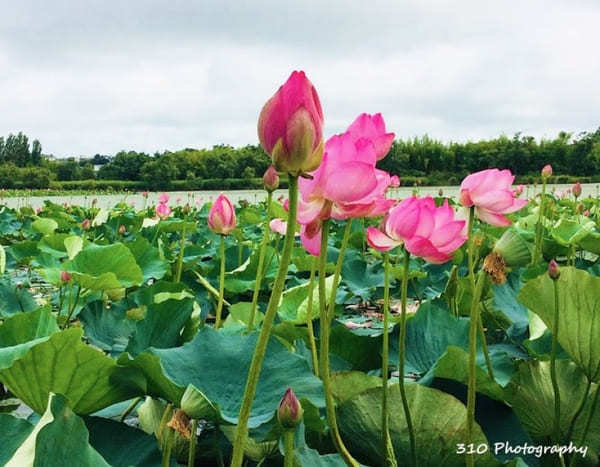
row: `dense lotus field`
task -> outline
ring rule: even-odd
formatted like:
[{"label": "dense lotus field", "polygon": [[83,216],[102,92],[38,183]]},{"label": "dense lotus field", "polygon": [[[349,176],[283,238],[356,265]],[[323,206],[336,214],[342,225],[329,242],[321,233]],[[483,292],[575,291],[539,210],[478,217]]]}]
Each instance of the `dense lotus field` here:
[{"label": "dense lotus field", "polygon": [[[528,201],[508,170],[489,169],[466,176],[455,199],[414,196],[395,201],[387,191],[401,181],[375,166],[388,152],[395,134],[386,132],[382,115],[360,114],[343,134],[322,138],[323,114],[316,91],[302,72],[295,72],[261,110],[258,127],[259,140],[274,162],[263,178],[268,197],[262,204],[232,203],[223,194],[210,204],[177,204],[166,194],[140,210],[124,202],[106,210],[95,203],[76,205],[46,203],[41,209],[0,207],[0,464],[12,466],[292,465],[447,466],[579,466],[600,464],[600,259],[599,199],[582,197],[577,183],[568,194],[543,191]],[[279,174],[287,176],[290,196],[274,200]],[[540,174],[547,181],[552,169],[546,165]]]}]

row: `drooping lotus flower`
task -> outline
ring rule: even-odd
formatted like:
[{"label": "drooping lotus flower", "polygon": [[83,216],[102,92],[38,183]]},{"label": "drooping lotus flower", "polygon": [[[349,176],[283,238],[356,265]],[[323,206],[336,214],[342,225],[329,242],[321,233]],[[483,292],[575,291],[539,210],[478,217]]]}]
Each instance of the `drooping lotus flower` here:
[{"label": "drooping lotus flower", "polygon": [[367,241],[373,247],[381,251],[388,251],[403,243],[407,251],[432,263],[438,264],[443,263],[451,259],[453,254],[468,238],[462,232],[465,225],[465,220],[456,220],[454,210],[448,204],[447,199],[441,207],[436,207],[435,202],[432,197],[418,198],[413,196],[405,199],[400,203],[391,209],[382,222],[382,230],[372,227],[367,228]]},{"label": "drooping lotus flower", "polygon": [[169,206],[165,203],[159,203],[161,204],[157,205],[155,211],[157,216],[161,219],[165,219],[169,217],[171,213],[171,210]]},{"label": "drooping lotus flower", "polygon": [[314,87],[303,71],[294,71],[283,86],[266,102],[260,114],[258,124],[258,134],[261,145],[267,154],[271,155],[274,167],[279,171],[297,175],[315,170],[320,164],[323,151],[323,137],[322,133],[323,119],[323,113],[318,95]]},{"label": "drooping lotus flower", "polygon": [[509,170],[487,169],[469,175],[461,182],[459,197],[459,202],[466,207],[475,207],[475,213],[479,219],[491,225],[504,227],[510,225],[511,221],[503,215],[517,211],[527,204],[527,200],[515,198],[514,192],[510,189],[515,178]]},{"label": "drooping lotus flower", "polygon": [[224,194],[220,194],[213,204],[209,212],[208,219],[208,223],[210,230],[217,234],[228,235],[236,226],[236,217],[234,208],[229,199]]},{"label": "drooping lotus flower", "polygon": [[301,197],[299,202],[298,221],[301,225],[301,236],[303,244],[309,253],[318,256],[320,248],[321,222],[330,217],[340,220],[354,218],[379,216],[388,211],[395,201],[385,197],[386,190],[395,180],[386,172],[376,168],[378,152],[383,150],[381,143],[376,144],[368,137],[381,138],[371,132],[360,138],[357,132],[361,127],[356,122],[370,121],[370,116],[364,114],[356,119],[353,130],[340,135],[333,136],[327,141],[322,163],[317,170],[312,173],[312,179],[300,179],[299,185]]}]

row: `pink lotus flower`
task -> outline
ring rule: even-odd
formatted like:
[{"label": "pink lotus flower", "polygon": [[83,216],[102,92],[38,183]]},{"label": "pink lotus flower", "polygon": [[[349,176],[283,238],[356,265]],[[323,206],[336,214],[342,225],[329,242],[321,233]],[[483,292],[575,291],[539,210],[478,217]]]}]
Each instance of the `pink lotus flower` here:
[{"label": "pink lotus flower", "polygon": [[511,188],[514,178],[509,170],[487,169],[467,176],[461,183],[459,197],[459,202],[466,207],[470,207],[475,206],[475,213],[479,219],[491,225],[498,226],[507,226],[511,224],[510,220],[503,215],[517,211],[527,204],[527,200],[516,199]]},{"label": "pink lotus flower", "polygon": [[578,181],[573,185],[572,192],[575,198],[577,198],[581,195],[582,191],[582,187],[580,182]]},{"label": "pink lotus flower", "polygon": [[372,247],[382,251],[388,251],[400,245],[404,244],[407,251],[432,263],[438,264],[443,263],[451,259],[453,254],[467,239],[463,232],[466,222],[462,220],[456,220],[454,211],[448,204],[447,199],[441,207],[436,207],[435,202],[432,197],[418,198],[413,196],[405,199],[398,205],[392,208],[382,222],[382,230],[372,227],[367,228],[367,241]]},{"label": "pink lotus flower", "polygon": [[61,282],[66,283],[70,282],[72,278],[70,274],[66,271],[61,271],[60,276],[60,278]]},{"label": "pink lotus flower", "polygon": [[223,235],[228,235],[236,226],[236,217],[234,208],[229,199],[224,194],[220,194],[210,209],[208,217],[208,224],[210,229],[215,233]]},{"label": "pink lotus flower", "polygon": [[163,193],[158,197],[159,204],[164,204],[168,203],[170,198],[168,194],[167,193]]},{"label": "pink lotus flower", "polygon": [[353,123],[348,127],[347,131],[356,141],[362,138],[366,138],[370,140],[374,146],[377,161],[383,159],[388,153],[394,140],[395,133],[386,133],[385,124],[382,115],[378,113],[374,115],[363,113],[357,117]]},{"label": "pink lotus flower", "polygon": [[283,236],[284,235],[286,234],[287,224],[287,222],[282,219],[278,218],[274,218],[276,219],[271,220],[269,224],[269,226],[270,230]]},{"label": "pink lotus flower", "polygon": [[294,428],[302,420],[303,414],[303,409],[301,404],[294,393],[292,389],[288,387],[280,403],[277,413],[277,417],[280,424],[286,429]]},{"label": "pink lotus flower", "polygon": [[553,170],[551,165],[549,164],[548,164],[544,166],[541,171],[541,176],[544,178],[549,178],[551,175],[552,177]]},{"label": "pink lotus flower", "polygon": [[[367,137],[358,137],[356,126],[353,131],[331,137],[326,144],[322,163],[316,171],[312,173],[312,179],[300,179],[299,186],[301,195],[299,204],[298,221],[301,225],[301,236],[303,244],[309,253],[317,256],[320,250],[321,222],[330,217],[341,220],[350,218],[375,217],[384,214],[396,202],[385,197],[386,191],[393,181],[387,172],[376,168],[377,156],[377,145]],[[361,115],[355,122],[364,120]]]},{"label": "pink lotus flower", "polygon": [[515,195],[517,196],[522,194],[524,189],[524,186],[521,184],[517,186],[517,187],[514,191]]},{"label": "pink lotus flower", "polygon": [[83,230],[89,230],[91,225],[90,220],[86,218],[86,219],[83,220],[81,226]]},{"label": "pink lotus flower", "polygon": [[590,216],[590,212],[589,210],[585,210],[583,213],[584,216],[588,217]]},{"label": "pink lotus flower", "polygon": [[142,197],[147,199],[149,196],[149,195],[148,191],[144,191],[143,193],[142,191]]},{"label": "pink lotus flower", "polygon": [[400,186],[401,182],[400,178],[396,175],[392,175],[390,181],[390,186],[393,187],[398,187]]},{"label": "pink lotus flower", "polygon": [[271,192],[277,189],[279,185],[279,177],[277,172],[273,166],[269,166],[264,175],[263,176],[263,182],[264,186],[267,191]]},{"label": "pink lotus flower", "polygon": [[164,203],[160,203],[156,208],[155,211],[157,216],[161,219],[165,219],[169,217],[171,213],[171,209],[168,205]]},{"label": "pink lotus flower", "polygon": [[283,202],[283,209],[287,212],[289,212],[289,198],[286,198]]},{"label": "pink lotus flower", "polygon": [[320,164],[323,151],[323,137],[322,133],[323,115],[319,98],[315,89],[303,71],[294,71],[283,86],[266,102],[260,114],[258,124],[258,134],[261,145],[266,153],[270,154],[273,164],[278,171],[290,173],[296,175],[315,170]]}]

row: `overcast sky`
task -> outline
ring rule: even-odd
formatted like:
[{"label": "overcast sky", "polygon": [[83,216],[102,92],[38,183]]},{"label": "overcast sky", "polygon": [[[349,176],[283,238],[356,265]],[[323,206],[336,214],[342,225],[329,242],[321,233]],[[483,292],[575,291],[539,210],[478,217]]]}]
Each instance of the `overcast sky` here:
[{"label": "overcast sky", "polygon": [[521,132],[538,137],[553,137],[562,129],[575,133],[600,127],[600,2],[596,0],[445,1],[311,0],[295,1],[273,0],[236,1],[230,0],[161,1],[17,0],[4,2],[0,24],[0,135],[21,131],[42,142],[44,152],[59,155],[113,154],[123,148],[151,152],[226,143],[236,146],[257,142],[256,123],[260,108],[294,69],[304,69],[322,98],[327,135],[340,132],[361,112],[382,112],[389,129],[402,138],[425,134],[447,141],[461,141]]}]

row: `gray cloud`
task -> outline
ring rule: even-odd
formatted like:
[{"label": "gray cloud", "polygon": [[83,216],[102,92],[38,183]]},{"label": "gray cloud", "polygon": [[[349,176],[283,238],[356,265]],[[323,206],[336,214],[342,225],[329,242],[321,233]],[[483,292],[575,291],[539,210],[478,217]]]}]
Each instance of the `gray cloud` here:
[{"label": "gray cloud", "polygon": [[293,69],[305,69],[323,100],[327,134],[341,131],[361,112],[382,112],[390,129],[405,138],[426,133],[445,140],[465,140],[519,131],[539,137],[552,137],[560,130],[577,132],[598,127],[600,61],[595,50],[600,40],[600,6],[594,1],[404,1],[194,1],[39,1],[10,2],[0,32],[0,134],[21,131],[41,140],[45,151],[59,155],[110,153],[127,148],[150,152],[223,143],[238,145],[256,142],[256,119],[262,105]]}]

